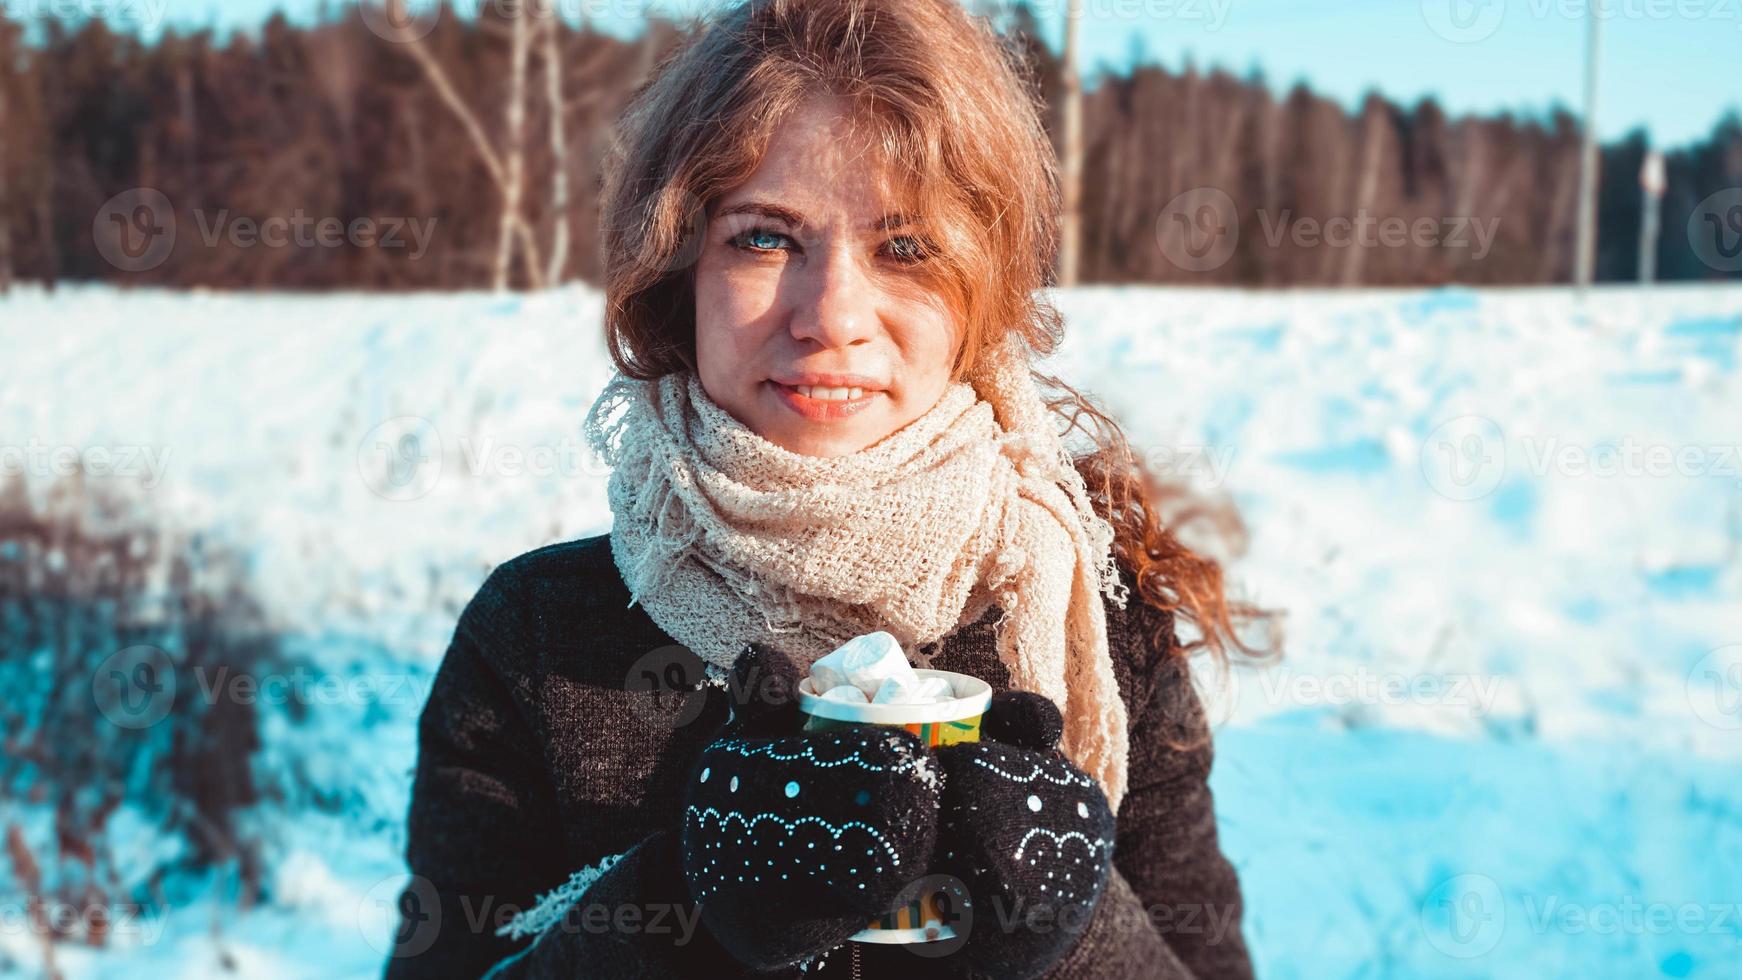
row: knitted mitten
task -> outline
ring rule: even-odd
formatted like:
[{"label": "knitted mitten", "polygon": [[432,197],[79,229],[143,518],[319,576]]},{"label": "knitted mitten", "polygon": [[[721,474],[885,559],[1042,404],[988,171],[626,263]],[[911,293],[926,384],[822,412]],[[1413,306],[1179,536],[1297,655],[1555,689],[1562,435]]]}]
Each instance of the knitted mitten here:
[{"label": "knitted mitten", "polygon": [[773,970],[794,966],[836,946],[896,905],[903,886],[924,875],[936,840],[939,784],[935,761],[919,737],[902,729],[869,726],[805,733],[795,699],[799,670],[783,652],[753,643],[738,655],[733,667],[734,714],[717,738],[706,746],[690,777],[680,841],[683,872],[704,924],[719,944],[753,970]]},{"label": "knitted mitten", "polygon": [[971,916],[966,940],[954,957],[982,973],[1002,979],[1041,976],[1067,954],[1084,932],[1109,876],[1115,837],[1115,820],[1104,794],[1095,781],[1056,750],[1064,726],[1059,710],[1048,698],[1025,690],[996,693],[983,719],[981,742],[958,743],[933,749],[946,773],[933,871],[958,877],[966,887]]}]

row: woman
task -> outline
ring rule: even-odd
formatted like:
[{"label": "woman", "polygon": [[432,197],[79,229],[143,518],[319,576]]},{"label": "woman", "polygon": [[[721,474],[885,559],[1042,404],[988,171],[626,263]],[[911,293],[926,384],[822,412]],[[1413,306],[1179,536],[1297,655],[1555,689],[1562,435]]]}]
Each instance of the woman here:
[{"label": "woman", "polygon": [[[1024,80],[992,31],[952,0],[752,0],[725,12],[667,62],[625,115],[603,198],[610,351],[620,371],[588,416],[588,433],[611,465],[611,534],[539,549],[496,569],[463,614],[421,720],[402,922],[388,976],[872,976],[1235,977],[1249,975],[1237,878],[1219,849],[1209,790],[1208,730],[1173,631],[1175,609],[1192,616],[1213,650],[1237,641],[1217,570],[1161,529],[1153,495],[1116,426],[1073,392],[1045,400],[1028,363],[1057,346],[1060,321],[1037,295],[1053,262],[1058,210],[1053,154]],[[807,664],[856,635],[890,631],[915,663],[976,675],[998,690],[981,746],[930,750],[913,738],[797,734],[789,686]],[[949,879],[980,913],[952,942],[906,947],[846,943],[923,871]],[[871,835],[887,855],[775,872],[776,849],[820,828]],[[1059,436],[1061,416],[1074,432],[1093,422],[1093,451],[1073,458]],[[1033,829],[1057,810],[1083,832]],[[694,690],[674,715],[660,689]],[[1025,847],[1036,832],[1060,841],[1052,851]]]}]

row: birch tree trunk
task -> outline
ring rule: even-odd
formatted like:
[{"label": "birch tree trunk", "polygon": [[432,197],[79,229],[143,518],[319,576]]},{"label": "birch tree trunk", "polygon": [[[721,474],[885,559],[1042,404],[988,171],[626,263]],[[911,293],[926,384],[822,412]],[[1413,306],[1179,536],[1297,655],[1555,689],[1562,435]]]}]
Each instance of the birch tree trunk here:
[{"label": "birch tree trunk", "polygon": [[544,277],[546,284],[554,286],[562,281],[569,253],[570,225],[569,157],[565,131],[566,105],[563,96],[563,75],[559,49],[560,22],[556,15],[555,0],[544,0],[545,28],[543,35],[543,58],[549,116],[549,134],[552,159],[551,194],[550,206],[554,217],[553,242],[548,266]]},{"label": "birch tree trunk", "polygon": [[512,6],[509,90],[505,111],[507,132],[502,185],[502,203],[493,286],[499,292],[509,288],[516,221],[520,215],[524,188],[525,158],[525,109],[530,42],[528,21],[530,0],[520,0]]},{"label": "birch tree trunk", "polygon": [[[1365,105],[1363,115],[1363,148],[1356,180],[1353,207],[1349,216],[1353,220],[1359,221],[1369,216],[1375,202],[1381,159],[1381,139],[1386,121],[1383,105],[1377,98],[1369,97]],[[1368,247],[1357,240],[1346,249],[1341,281],[1344,286],[1360,285]]]},{"label": "birch tree trunk", "polygon": [[1585,101],[1579,174],[1579,199],[1577,217],[1575,256],[1575,287],[1581,297],[1593,281],[1598,232],[1597,225],[1597,195],[1599,188],[1600,155],[1596,133],[1601,18],[1596,10],[1588,12],[1585,84]]},{"label": "birch tree trunk", "polygon": [[1060,286],[1074,286],[1078,283],[1081,243],[1081,190],[1083,157],[1082,94],[1079,57],[1079,26],[1083,11],[1081,0],[1069,0],[1067,5],[1063,61],[1062,212],[1058,282]]},{"label": "birch tree trunk", "polygon": [[[413,37],[400,46],[417,62],[438,96],[464,128],[474,148],[499,191],[502,202],[498,248],[492,283],[498,291],[506,290],[514,243],[518,242],[525,256],[525,265],[532,288],[542,288],[544,276],[538,244],[522,211],[524,168],[524,118],[527,64],[530,44],[524,3],[513,4],[515,18],[511,28],[511,63],[508,105],[508,153],[499,153],[439,62],[426,48],[421,38]],[[403,0],[391,0],[396,16],[402,16]]]}]

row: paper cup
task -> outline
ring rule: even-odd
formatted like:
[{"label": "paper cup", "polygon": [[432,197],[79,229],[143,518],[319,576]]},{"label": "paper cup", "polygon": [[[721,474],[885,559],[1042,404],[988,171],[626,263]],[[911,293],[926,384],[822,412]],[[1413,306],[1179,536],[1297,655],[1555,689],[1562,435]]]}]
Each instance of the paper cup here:
[{"label": "paper cup", "polygon": [[[798,689],[800,711],[805,715],[804,731],[824,731],[836,728],[863,725],[901,727],[919,736],[929,746],[980,741],[981,719],[990,702],[993,690],[985,681],[969,675],[941,670],[915,669],[917,676],[946,678],[956,698],[946,702],[913,705],[856,703],[825,700],[815,691],[808,676],[801,680]],[[887,944],[919,943],[952,939],[955,934],[944,911],[949,902],[936,892],[920,892],[912,902],[873,921],[870,927],[848,938],[854,941]]]}]

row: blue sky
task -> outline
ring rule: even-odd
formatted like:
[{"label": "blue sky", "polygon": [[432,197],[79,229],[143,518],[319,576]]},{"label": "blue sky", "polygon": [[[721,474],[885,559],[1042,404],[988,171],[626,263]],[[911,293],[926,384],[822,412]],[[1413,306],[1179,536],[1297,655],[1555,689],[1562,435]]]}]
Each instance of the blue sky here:
[{"label": "blue sky", "polygon": [[[1606,139],[1646,126],[1659,146],[1673,146],[1704,136],[1726,109],[1742,107],[1742,0],[1085,0],[1084,44],[1091,61],[1124,65],[1138,36],[1151,59],[1176,68],[1191,56],[1201,67],[1219,65],[1242,74],[1257,66],[1278,89],[1304,79],[1317,91],[1351,104],[1372,88],[1405,103],[1432,94],[1453,112],[1509,110],[1540,113],[1556,102],[1580,112],[1586,12],[1593,4],[1608,14],[1603,17],[1599,130]],[[0,8],[51,8],[55,5],[163,11],[169,24],[230,28],[256,25],[275,7],[301,19],[346,4],[341,0],[0,0]],[[632,31],[642,8],[695,11],[717,0],[556,0],[571,17],[583,11],[618,31]],[[1054,30],[1055,45],[1065,0],[1034,0]],[[459,10],[476,10],[485,0],[456,0]],[[434,0],[412,0],[413,10],[434,5]],[[1000,0],[966,0],[972,5],[996,4]]]}]

